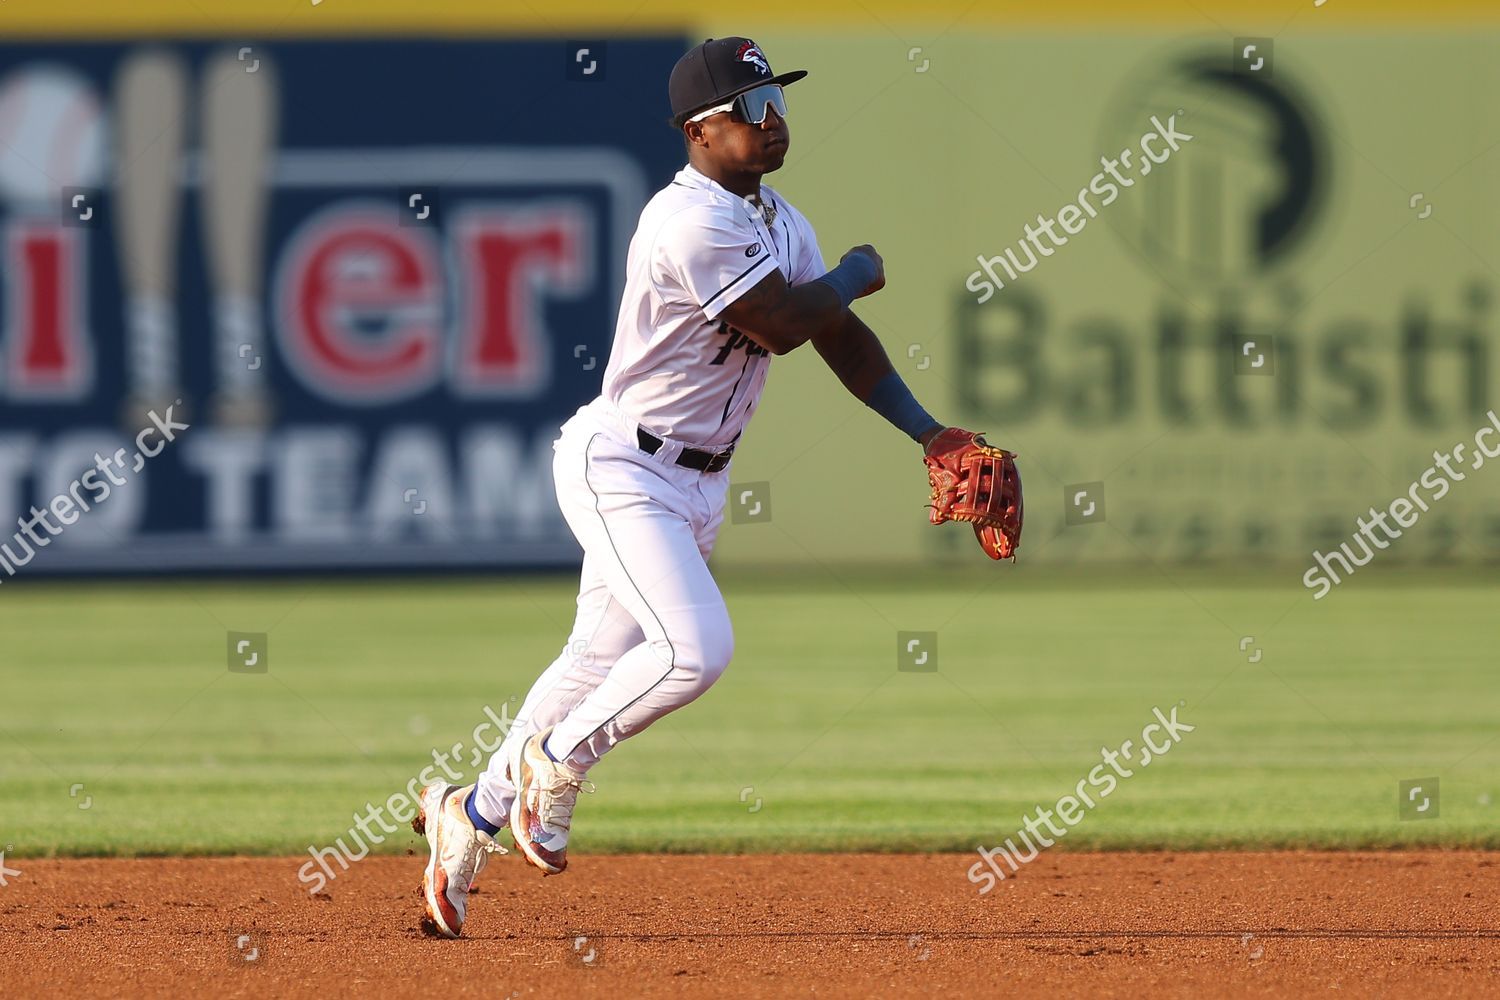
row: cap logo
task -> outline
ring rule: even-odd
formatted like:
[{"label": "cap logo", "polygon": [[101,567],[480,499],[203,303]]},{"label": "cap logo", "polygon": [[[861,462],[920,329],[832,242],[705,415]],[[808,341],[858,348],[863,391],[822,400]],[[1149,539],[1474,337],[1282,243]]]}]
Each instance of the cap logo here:
[{"label": "cap logo", "polygon": [[738,61],[749,63],[755,66],[761,75],[770,76],[771,72],[768,62],[756,43],[746,40],[737,50],[736,57]]}]

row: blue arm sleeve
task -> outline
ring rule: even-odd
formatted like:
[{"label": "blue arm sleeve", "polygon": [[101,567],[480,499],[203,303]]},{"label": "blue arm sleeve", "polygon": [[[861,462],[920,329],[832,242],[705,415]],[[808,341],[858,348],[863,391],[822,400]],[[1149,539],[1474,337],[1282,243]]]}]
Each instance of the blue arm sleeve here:
[{"label": "blue arm sleeve", "polygon": [[845,258],[839,265],[816,280],[830,286],[839,296],[846,310],[859,295],[877,276],[878,270],[874,261],[864,253],[856,253]]},{"label": "blue arm sleeve", "polygon": [[866,402],[868,406],[914,440],[919,440],[921,435],[928,430],[941,426],[916,400],[897,372],[891,372],[877,383]]}]

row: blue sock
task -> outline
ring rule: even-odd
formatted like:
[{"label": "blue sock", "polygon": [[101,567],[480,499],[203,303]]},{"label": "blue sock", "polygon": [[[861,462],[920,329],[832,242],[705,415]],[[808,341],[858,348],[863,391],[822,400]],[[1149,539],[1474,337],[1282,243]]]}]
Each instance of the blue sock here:
[{"label": "blue sock", "polygon": [[546,756],[554,763],[562,763],[553,753],[550,749],[548,742],[544,740],[542,748]]},{"label": "blue sock", "polygon": [[489,822],[478,812],[474,802],[474,798],[478,787],[465,798],[464,806],[465,811],[475,828],[493,837],[501,830],[500,826]]}]

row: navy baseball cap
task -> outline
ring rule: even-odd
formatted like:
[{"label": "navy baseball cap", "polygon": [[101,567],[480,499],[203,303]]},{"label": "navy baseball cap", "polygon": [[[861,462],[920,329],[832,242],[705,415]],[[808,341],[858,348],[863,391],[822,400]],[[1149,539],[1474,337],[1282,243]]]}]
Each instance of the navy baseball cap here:
[{"label": "navy baseball cap", "polygon": [[747,38],[736,36],[707,40],[681,57],[672,70],[669,82],[669,94],[673,124],[678,127],[695,112],[720,104],[762,85],[786,85],[804,78],[808,71],[800,70],[774,76],[768,61],[757,44]]}]

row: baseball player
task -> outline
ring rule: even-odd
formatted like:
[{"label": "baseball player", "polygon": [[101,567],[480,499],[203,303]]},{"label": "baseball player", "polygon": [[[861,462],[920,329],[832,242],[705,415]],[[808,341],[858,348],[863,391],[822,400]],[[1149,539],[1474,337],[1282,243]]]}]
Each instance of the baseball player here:
[{"label": "baseball player", "polygon": [[974,455],[973,434],[943,427],[920,406],[894,370],[876,335],[849,310],[852,302],[885,286],[882,260],[870,245],[855,247],[827,270],[808,220],[761,179],[782,166],[790,145],[784,87],[806,76],[805,70],[776,75],[754,41],[733,37],[708,40],[683,56],[669,76],[672,122],[686,142],[688,164],[645,206],[629,247],[626,284],[601,393],[565,423],[555,444],[554,477],[561,511],[584,551],[576,621],[562,652],[533,685],[506,740],[475,785],[425,788],[414,828],[426,835],[432,853],[424,874],[427,928],[446,937],[460,935],[471,885],[507,825],[522,856],[547,875],[564,871],[574,803],[594,765],[612,748],[708,691],[729,664],[733,646],[730,615],[706,563],[723,517],[732,454],[760,399],[772,359],[810,342],[848,390],[934,455]]}]

